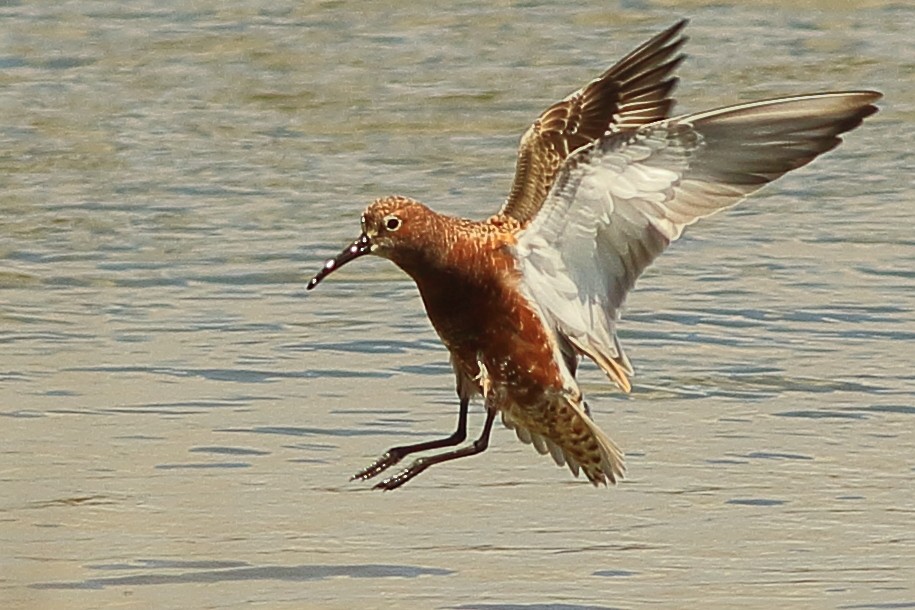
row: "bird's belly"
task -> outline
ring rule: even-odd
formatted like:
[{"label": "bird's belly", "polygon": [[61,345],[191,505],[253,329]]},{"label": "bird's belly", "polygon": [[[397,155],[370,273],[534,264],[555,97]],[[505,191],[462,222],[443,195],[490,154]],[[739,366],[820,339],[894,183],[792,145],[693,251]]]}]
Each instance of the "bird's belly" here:
[{"label": "bird's belly", "polygon": [[520,290],[514,259],[504,247],[476,254],[481,260],[472,259],[460,272],[433,275],[428,268],[414,275],[428,315],[439,336],[451,353],[456,368],[464,375],[477,381],[479,390],[485,395],[487,388],[500,388],[500,392],[521,404],[533,401],[546,390],[561,390],[568,375],[560,361],[553,331],[545,325],[537,309]]},{"label": "bird's belly", "polygon": [[[440,333],[455,362],[466,375],[478,381],[481,392],[497,408],[510,402],[522,405],[541,402],[545,393],[554,393],[563,390],[565,383],[554,340],[531,307],[512,306],[499,309],[497,315],[481,316],[460,331]],[[496,391],[492,398],[487,394]]]}]

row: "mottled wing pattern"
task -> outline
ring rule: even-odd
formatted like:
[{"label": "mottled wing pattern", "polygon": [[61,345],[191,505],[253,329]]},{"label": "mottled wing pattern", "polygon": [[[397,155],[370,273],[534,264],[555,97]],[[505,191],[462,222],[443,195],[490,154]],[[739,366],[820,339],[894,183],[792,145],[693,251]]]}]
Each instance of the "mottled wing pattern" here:
[{"label": "mottled wing pattern", "polygon": [[519,236],[516,251],[520,264],[523,289],[539,307],[560,338],[595,361],[622,390],[629,391],[632,369],[617,340],[615,326],[623,300],[644,269],[694,221],[739,203],[744,197],[791,170],[802,166],[840,143],[838,135],[854,128],[878,109],[872,105],[881,94],[865,91],[826,93],[755,102],[660,121],[631,132],[611,135],[568,158],[539,214]]},{"label": "mottled wing pattern", "polygon": [[687,39],[680,35],[687,22],[682,20],[639,47],[590,83],[544,111],[522,137],[516,164],[516,171],[511,191],[499,214],[513,218],[523,225],[537,214],[563,161],[574,151],[611,132],[630,130],[668,117],[673,103],[670,95],[677,81],[671,74],[685,57],[675,54]]}]

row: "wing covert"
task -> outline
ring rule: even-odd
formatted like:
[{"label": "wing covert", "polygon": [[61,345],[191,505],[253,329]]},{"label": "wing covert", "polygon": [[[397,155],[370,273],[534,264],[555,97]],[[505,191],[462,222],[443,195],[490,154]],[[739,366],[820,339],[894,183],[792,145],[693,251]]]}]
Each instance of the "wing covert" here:
[{"label": "wing covert", "polygon": [[545,110],[522,137],[517,158],[515,175],[511,191],[499,214],[525,224],[537,214],[563,161],[573,152],[610,132],[630,130],[668,117],[674,101],[669,97],[678,80],[670,75],[684,59],[683,54],[674,56],[687,39],[680,35],[688,20],[682,20],[636,49],[588,84]]}]

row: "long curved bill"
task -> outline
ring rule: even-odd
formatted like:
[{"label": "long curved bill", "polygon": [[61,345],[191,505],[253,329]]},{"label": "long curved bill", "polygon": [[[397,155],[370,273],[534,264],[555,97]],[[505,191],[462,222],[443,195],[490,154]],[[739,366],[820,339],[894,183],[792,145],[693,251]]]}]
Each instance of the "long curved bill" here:
[{"label": "long curved bill", "polygon": [[372,249],[372,245],[371,241],[367,235],[363,233],[354,242],[335,257],[327,260],[322,268],[309,282],[305,288],[310,291],[328,275],[345,264],[357,258],[370,253]]}]

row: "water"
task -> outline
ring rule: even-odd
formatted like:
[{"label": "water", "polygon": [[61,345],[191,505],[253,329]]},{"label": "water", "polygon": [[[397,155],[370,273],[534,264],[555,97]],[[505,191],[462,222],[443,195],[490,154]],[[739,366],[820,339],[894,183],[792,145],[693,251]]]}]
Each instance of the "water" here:
[{"label": "water", "polygon": [[[875,609],[915,607],[915,347],[915,253],[911,141],[915,140],[914,11],[900,3],[693,3],[679,9],[645,4],[463,3],[420,9],[413,3],[125,3],[76,1],[65,3],[6,3],[0,10],[0,379],[0,606],[7,608],[376,608],[545,609],[794,607]],[[360,260],[306,296],[303,284],[325,259],[357,235],[360,209],[374,196],[401,191],[452,213],[481,217],[493,213],[508,190],[516,139],[536,114],[680,16],[692,17],[680,96],[684,110],[821,89],[875,87],[887,93],[880,112],[837,150],[735,210],[698,226],[650,269],[629,302],[621,336],[638,370],[633,394],[621,397],[591,366],[582,375],[596,419],[628,453],[629,479],[614,490],[593,489],[499,429],[487,454],[430,470],[397,493],[382,494],[346,479],[389,446],[451,432],[457,411],[446,354],[425,319],[412,284],[388,262]],[[474,406],[471,435],[483,420]]]}]

